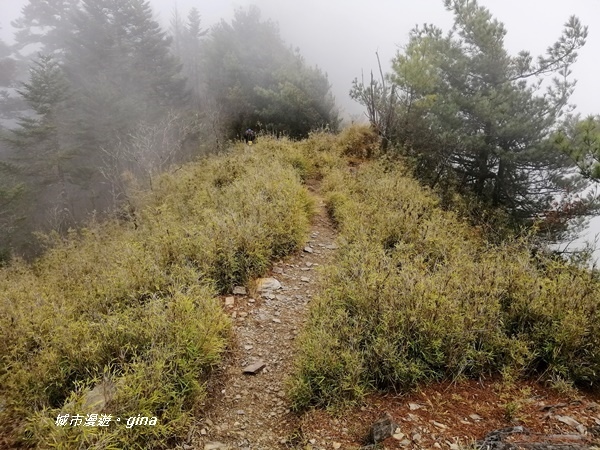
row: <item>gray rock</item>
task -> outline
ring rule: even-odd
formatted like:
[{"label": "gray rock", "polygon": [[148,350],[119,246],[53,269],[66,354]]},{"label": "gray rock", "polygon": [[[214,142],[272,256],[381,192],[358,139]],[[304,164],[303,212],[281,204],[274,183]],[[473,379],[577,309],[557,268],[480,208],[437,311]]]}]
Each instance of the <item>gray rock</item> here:
[{"label": "gray rock", "polygon": [[228,450],[229,448],[230,447],[225,444],[220,442],[209,442],[204,445],[204,450]]},{"label": "gray rock", "polygon": [[511,434],[529,434],[528,430],[521,426],[516,426],[493,431],[487,434],[482,442],[478,442],[476,448],[490,450],[516,450],[519,448],[511,443],[504,442],[505,437]]},{"label": "gray rock", "polygon": [[392,437],[393,437],[393,439],[400,441],[404,440],[405,436],[405,434],[401,432],[400,433],[400,429],[396,429],[396,430]]},{"label": "gray rock", "polygon": [[273,278],[260,278],[256,281],[257,285],[257,290],[261,292],[263,291],[276,290],[283,288],[281,284],[277,279]]},{"label": "gray rock", "polygon": [[559,421],[568,425],[576,429],[579,433],[584,434],[585,432],[585,427],[577,421],[571,417],[567,416],[556,415],[555,418]]},{"label": "gray rock", "polygon": [[243,286],[235,286],[233,289],[233,294],[236,295],[246,295],[247,292],[245,287]]},{"label": "gray rock", "polygon": [[116,385],[110,381],[106,380],[96,385],[94,388],[84,394],[83,399],[83,411],[90,411],[99,412],[103,411],[107,403],[110,402],[116,393]]},{"label": "gray rock", "polygon": [[370,435],[371,441],[375,444],[379,443],[392,436],[398,426],[394,423],[392,418],[390,414],[386,412],[385,414],[372,425]]},{"label": "gray rock", "polygon": [[246,374],[252,374],[252,375],[256,374],[261,370],[266,367],[266,363],[261,360],[259,360],[247,366],[243,369],[243,373]]},{"label": "gray rock", "polygon": [[308,246],[304,247],[304,252],[309,253],[313,253],[314,251],[312,247]]},{"label": "gray rock", "polygon": [[301,277],[301,281],[304,282],[308,283],[309,281],[310,283],[310,279],[307,277]]}]

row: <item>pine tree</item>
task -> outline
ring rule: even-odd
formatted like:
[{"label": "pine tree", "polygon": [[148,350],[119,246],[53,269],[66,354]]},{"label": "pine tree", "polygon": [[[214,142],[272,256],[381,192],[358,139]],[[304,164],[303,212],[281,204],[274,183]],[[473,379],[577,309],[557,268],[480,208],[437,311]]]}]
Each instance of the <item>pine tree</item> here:
[{"label": "pine tree", "polygon": [[238,135],[240,130],[260,124],[263,128],[276,133],[286,133],[294,137],[304,137],[313,129],[325,126],[335,129],[339,123],[337,113],[327,78],[321,71],[308,67],[300,55],[285,45],[274,22],[261,20],[259,8],[252,7],[247,10],[237,10],[231,24],[224,21],[214,28],[203,49],[204,61],[204,76],[208,92],[222,109],[223,119],[230,131],[230,138]]},{"label": "pine tree", "polygon": [[79,91],[78,112],[86,139],[92,145],[112,146],[117,141],[126,137],[127,133],[141,121],[156,121],[169,109],[185,105],[189,95],[185,87],[185,79],[180,76],[181,67],[169,52],[170,40],[152,17],[152,11],[148,2],[141,0],[83,0],[82,9],[76,16],[74,22],[74,37],[67,47],[66,66],[67,74]]},{"label": "pine tree", "polygon": [[0,87],[7,87],[11,85],[15,77],[16,73],[16,62],[11,56],[11,52],[10,48],[4,41],[0,40]]},{"label": "pine tree", "polygon": [[72,162],[74,155],[70,133],[68,103],[70,95],[70,88],[61,66],[53,55],[40,55],[31,67],[29,79],[18,91],[32,112],[19,118],[17,128],[11,130],[5,141],[14,149],[8,157],[18,169],[19,186],[25,186],[27,194],[19,206],[21,216],[27,218],[27,222],[23,224],[13,241],[23,253],[33,251],[28,232],[43,227],[39,220],[48,209],[54,211],[56,221],[53,225],[59,230],[64,229],[73,224],[71,186],[74,182],[75,171]]},{"label": "pine tree", "polygon": [[57,180],[64,183],[63,160],[68,157],[63,134],[66,117],[66,104],[69,94],[69,84],[60,65],[52,55],[40,55],[30,69],[30,77],[29,82],[23,83],[23,87],[18,91],[34,113],[33,115],[20,117],[17,128],[13,130],[9,142],[18,150],[17,158],[31,175],[46,178],[46,182]]},{"label": "pine tree", "polygon": [[15,34],[16,44],[16,49],[20,50],[30,45],[42,46],[37,49],[44,54],[61,54],[64,50],[65,44],[72,32],[72,16],[81,4],[81,0],[30,0],[22,9],[22,15],[10,24],[17,29]]},{"label": "pine tree", "polygon": [[208,30],[201,28],[201,17],[199,11],[195,7],[190,10],[187,17],[187,21],[184,21],[175,7],[170,23],[170,33],[172,37],[172,51],[182,64],[182,74],[187,80],[187,86],[193,93],[196,106],[200,108],[200,99],[203,93],[203,86],[201,72],[201,59],[202,41],[203,37],[207,35]]},{"label": "pine tree", "polygon": [[12,239],[17,227],[19,217],[18,210],[18,202],[23,197],[24,191],[24,184],[17,179],[18,170],[11,164],[5,161],[0,161],[0,266],[10,258]]},{"label": "pine tree", "polygon": [[17,87],[20,79],[24,79],[25,74],[23,74],[25,65],[20,57],[19,59],[11,47],[0,39],[0,126],[13,126],[15,121],[18,116],[25,108],[25,106],[18,95],[16,95],[13,88]]},{"label": "pine tree", "polygon": [[189,85],[198,98],[202,91],[201,76],[201,41],[203,37],[207,35],[208,31],[201,28],[201,17],[197,8],[192,8],[189,13],[184,36],[184,47],[185,51],[184,58],[184,74],[188,79]]},{"label": "pine tree", "polygon": [[[416,171],[419,177],[433,186],[445,181],[459,186],[462,192],[471,193],[485,205],[506,210],[520,223],[542,218],[551,209],[554,201],[569,192],[577,191],[583,186],[569,178],[567,157],[548,144],[548,139],[562,114],[568,109],[568,100],[574,86],[569,67],[576,61],[577,52],[585,43],[587,31],[575,17],[569,18],[561,37],[544,54],[535,59],[526,51],[510,56],[504,47],[506,31],[503,24],[494,19],[489,11],[474,0],[445,0],[445,7],[454,14],[454,27],[447,35],[433,25],[415,28],[411,33],[408,45],[393,59],[393,72],[386,81],[395,85],[398,101],[394,112],[393,141],[417,162]],[[543,77],[555,76],[541,93]],[[368,86],[357,85],[356,94],[364,93]],[[381,101],[380,106],[388,106],[390,101]],[[356,99],[368,98],[357,94]]]}]

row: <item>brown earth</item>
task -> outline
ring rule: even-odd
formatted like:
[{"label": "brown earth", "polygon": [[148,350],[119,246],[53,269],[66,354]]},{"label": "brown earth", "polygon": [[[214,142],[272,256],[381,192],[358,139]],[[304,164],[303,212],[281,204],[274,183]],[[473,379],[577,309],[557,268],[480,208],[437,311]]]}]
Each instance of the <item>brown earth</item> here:
[{"label": "brown earth", "polygon": [[[519,426],[523,427],[530,433],[519,433],[507,437],[506,442],[537,442],[572,443],[582,446],[577,448],[592,448],[600,443],[600,399],[598,394],[560,394],[550,387],[534,382],[515,382],[510,384],[497,380],[491,381],[466,381],[458,383],[445,382],[427,386],[417,392],[406,395],[372,395],[365,399],[363,405],[347,409],[336,416],[321,410],[313,410],[304,416],[300,427],[305,438],[315,440],[314,448],[334,448],[334,443],[342,444],[337,448],[356,449],[367,444],[371,425],[387,411],[398,425],[399,431],[396,437],[387,439],[380,448],[399,449],[465,448],[495,430]],[[584,427],[579,430],[566,418],[571,418]],[[562,423],[561,418],[572,424]]]},{"label": "brown earth", "polygon": [[[211,403],[206,405],[206,415],[196,427],[190,448],[204,449],[217,448],[265,449],[286,448],[291,435],[298,428],[299,417],[291,412],[285,396],[285,380],[291,372],[295,353],[295,339],[303,325],[310,300],[317,291],[319,267],[327,263],[335,248],[335,233],[327,215],[322,199],[316,195],[318,210],[311,227],[310,236],[305,249],[276,264],[267,276],[277,279],[282,285],[281,289],[263,292],[250,292],[246,295],[234,296],[234,305],[225,305],[232,302],[224,300],[224,307],[233,319],[236,342],[226,361],[218,387],[212,387],[212,392],[209,396]],[[243,373],[244,368],[257,361],[263,361],[267,366],[253,375]]]}]

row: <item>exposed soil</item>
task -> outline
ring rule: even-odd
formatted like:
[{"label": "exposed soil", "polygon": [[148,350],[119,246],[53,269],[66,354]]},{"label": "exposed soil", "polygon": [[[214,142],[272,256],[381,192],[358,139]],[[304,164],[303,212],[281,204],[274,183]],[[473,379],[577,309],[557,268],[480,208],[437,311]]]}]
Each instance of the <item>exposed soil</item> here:
[{"label": "exposed soil", "polygon": [[[285,382],[292,369],[295,352],[296,338],[303,325],[308,308],[308,304],[318,288],[319,268],[327,263],[335,248],[335,233],[326,212],[322,199],[316,196],[318,211],[314,218],[306,248],[273,266],[271,273],[265,276],[277,279],[282,285],[281,289],[261,292],[250,292],[246,295],[236,295],[233,301],[224,299],[224,307],[233,319],[236,342],[226,361],[219,388],[209,396],[211,404],[206,406],[206,415],[196,427],[190,448],[207,449],[214,448],[269,449],[286,448],[299,423],[297,415],[291,413],[285,395]],[[254,375],[244,374],[243,370],[256,361],[262,361],[267,365]]]},{"label": "exposed soil", "polygon": [[[321,410],[313,410],[304,416],[301,426],[302,433],[308,441],[313,440],[312,448],[333,448],[336,442],[344,449],[356,449],[367,444],[371,425],[387,411],[399,428],[396,438],[386,439],[379,448],[398,449],[466,448],[493,431],[511,427],[521,426],[527,431],[506,436],[506,442],[530,444],[534,442],[551,442],[557,445],[568,443],[579,446],[570,448],[592,448],[600,443],[600,396],[596,394],[560,395],[553,389],[534,382],[518,382],[507,384],[500,381],[466,381],[459,383],[440,383],[428,386],[410,395],[371,395],[359,406],[345,410],[337,416]],[[578,430],[569,417],[582,426]]]}]

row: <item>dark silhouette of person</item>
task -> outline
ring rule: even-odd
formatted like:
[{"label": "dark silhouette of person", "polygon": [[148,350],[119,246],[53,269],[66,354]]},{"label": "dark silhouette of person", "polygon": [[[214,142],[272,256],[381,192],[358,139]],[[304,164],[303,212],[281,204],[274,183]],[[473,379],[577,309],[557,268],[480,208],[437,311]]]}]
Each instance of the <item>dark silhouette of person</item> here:
[{"label": "dark silhouette of person", "polygon": [[244,137],[246,144],[247,144],[251,145],[255,140],[256,139],[256,135],[254,131],[250,128],[248,128],[244,133]]}]

